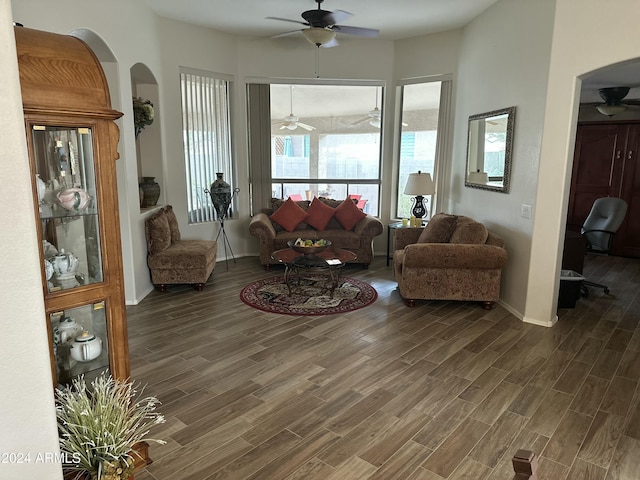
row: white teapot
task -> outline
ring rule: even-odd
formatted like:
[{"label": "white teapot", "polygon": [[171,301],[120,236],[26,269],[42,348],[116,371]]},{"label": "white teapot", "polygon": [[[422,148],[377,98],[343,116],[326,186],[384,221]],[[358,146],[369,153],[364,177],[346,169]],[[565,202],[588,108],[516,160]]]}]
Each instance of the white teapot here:
[{"label": "white teapot", "polygon": [[50,259],[54,269],[54,273],[55,273],[57,277],[63,276],[67,276],[75,274],[78,266],[78,258],[71,252],[65,252],[65,250],[61,248],[58,254],[54,256]]},{"label": "white teapot", "polygon": [[64,343],[74,338],[82,332],[82,328],[73,318],[69,317],[65,317],[60,321],[58,326],[54,328],[54,344]]},{"label": "white teapot", "polygon": [[102,351],[102,340],[98,337],[85,330],[72,341],[70,348],[70,354],[73,359],[80,362],[87,362],[95,359],[99,357]]},{"label": "white teapot", "polygon": [[45,274],[47,280],[50,280],[54,273],[54,269],[53,265],[50,261],[45,258],[44,260]]}]

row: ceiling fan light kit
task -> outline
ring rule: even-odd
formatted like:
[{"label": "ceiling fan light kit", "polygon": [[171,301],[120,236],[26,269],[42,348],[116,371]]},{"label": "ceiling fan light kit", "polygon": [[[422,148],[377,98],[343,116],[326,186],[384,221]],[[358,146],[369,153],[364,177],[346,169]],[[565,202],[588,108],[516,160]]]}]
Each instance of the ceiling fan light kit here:
[{"label": "ceiling fan light kit", "polygon": [[610,105],[606,104],[602,104],[600,105],[596,105],[596,108],[600,113],[610,117],[623,112],[627,109],[626,105],[622,104],[614,104]]},{"label": "ceiling fan light kit", "polygon": [[640,102],[636,99],[630,99],[624,100],[629,93],[631,87],[621,86],[613,87],[600,88],[598,91],[599,95],[605,103],[601,104],[590,104],[594,105],[598,112],[611,118],[615,115],[619,114],[631,108],[636,108]]},{"label": "ceiling fan light kit", "polygon": [[333,41],[336,37],[336,33],[332,31],[325,28],[319,27],[310,27],[310,28],[302,30],[302,32],[305,37],[309,42],[317,47],[323,46]]}]

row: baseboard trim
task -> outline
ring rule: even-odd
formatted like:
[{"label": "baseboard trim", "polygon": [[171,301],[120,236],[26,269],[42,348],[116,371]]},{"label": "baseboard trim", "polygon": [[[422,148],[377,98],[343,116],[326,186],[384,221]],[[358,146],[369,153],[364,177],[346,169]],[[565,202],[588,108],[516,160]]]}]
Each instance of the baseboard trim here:
[{"label": "baseboard trim", "polygon": [[526,317],[520,312],[514,309],[509,305],[504,302],[503,300],[499,300],[498,303],[499,304],[508,311],[523,322],[535,325],[547,327],[553,327],[557,323],[558,319],[557,315],[552,319],[548,321],[543,321]]}]

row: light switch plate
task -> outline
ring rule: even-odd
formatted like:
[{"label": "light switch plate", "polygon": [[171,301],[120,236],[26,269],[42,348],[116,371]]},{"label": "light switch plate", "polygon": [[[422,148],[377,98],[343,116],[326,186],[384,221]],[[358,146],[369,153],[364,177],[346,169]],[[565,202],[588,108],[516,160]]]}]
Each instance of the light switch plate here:
[{"label": "light switch plate", "polygon": [[523,204],[521,206],[521,214],[520,212],[521,217],[528,219],[531,219],[532,213],[532,209],[531,205]]}]

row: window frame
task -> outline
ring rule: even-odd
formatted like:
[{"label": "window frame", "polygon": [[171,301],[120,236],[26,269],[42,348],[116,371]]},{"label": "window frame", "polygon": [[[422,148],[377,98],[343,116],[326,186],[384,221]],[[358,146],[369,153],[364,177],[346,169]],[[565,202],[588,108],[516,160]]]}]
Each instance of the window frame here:
[{"label": "window frame", "polygon": [[[263,172],[263,178],[268,163],[269,179],[257,178],[257,175],[251,175],[251,182],[260,182],[264,183],[260,188],[252,187],[258,192],[262,192],[262,197],[272,191],[272,184],[310,184],[314,185],[319,183],[326,184],[344,185],[348,196],[353,187],[359,185],[376,185],[377,197],[375,211],[368,212],[379,217],[381,208],[383,177],[383,160],[385,136],[384,129],[384,97],[387,86],[385,81],[381,80],[319,80],[309,81],[297,79],[247,79],[247,85],[265,85],[270,89],[272,84],[286,85],[337,86],[351,86],[374,87],[380,89],[381,95],[379,107],[381,111],[381,123],[379,137],[378,154],[377,177],[368,179],[346,178],[291,178],[271,177],[272,151],[270,147],[268,159],[264,159],[264,147],[262,158],[251,158],[250,164],[253,165],[252,170]],[[267,199],[252,197],[252,208],[254,212],[266,207],[265,203]],[[271,102],[269,101],[268,115],[269,133],[269,146],[271,146]],[[253,99],[249,98],[247,102],[251,103]],[[255,162],[264,162],[261,166]],[[250,156],[256,155],[252,151]],[[250,118],[250,131],[252,123]],[[262,127],[267,128],[263,123]]]},{"label": "window frame", "polygon": [[[233,76],[229,75],[184,67],[180,67],[179,72],[180,98],[182,125],[183,155],[185,171],[188,224],[195,224],[220,221],[208,193],[208,188],[216,179],[216,175],[219,171],[234,192],[234,162],[232,116],[233,106]],[[199,118],[196,112],[184,108],[195,104],[202,108],[206,117]],[[199,99],[187,105],[187,93],[202,95]],[[201,83],[213,82],[205,92],[203,85],[186,85],[196,79]],[[232,217],[236,200],[234,196],[226,217]],[[191,124],[203,130],[190,129]],[[222,94],[217,90],[222,87]],[[197,130],[201,133],[192,133]]]},{"label": "window frame", "polygon": [[444,185],[442,172],[447,171],[447,154],[451,148],[449,141],[451,137],[451,102],[453,83],[451,75],[436,75],[427,77],[417,77],[399,80],[396,85],[397,91],[397,109],[398,115],[394,126],[396,132],[395,159],[395,194],[390,211],[392,220],[403,218],[400,214],[400,196],[404,190],[405,185],[401,183],[401,162],[404,108],[404,87],[412,85],[440,82],[440,96],[439,100],[437,128],[435,144],[434,163],[432,177],[433,181],[436,186],[436,193],[432,195],[427,207],[428,211],[424,219],[429,219],[437,209],[438,193],[443,196]]}]

